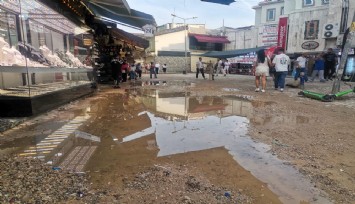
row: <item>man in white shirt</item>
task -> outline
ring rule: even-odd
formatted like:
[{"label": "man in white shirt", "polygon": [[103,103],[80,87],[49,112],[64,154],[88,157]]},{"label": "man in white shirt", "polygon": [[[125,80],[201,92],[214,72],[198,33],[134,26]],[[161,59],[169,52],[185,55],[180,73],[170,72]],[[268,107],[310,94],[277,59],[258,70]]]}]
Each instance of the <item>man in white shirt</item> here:
[{"label": "man in white shirt", "polygon": [[274,83],[276,91],[279,87],[282,93],[284,90],[285,83],[285,79],[287,75],[288,71],[288,67],[290,63],[290,58],[285,54],[284,53],[284,49],[280,48],[278,52],[279,54],[275,56],[272,62],[273,66],[275,66],[276,73],[275,74],[275,79]]},{"label": "man in white shirt", "polygon": [[307,57],[306,53],[304,53],[296,59],[297,64],[296,67],[296,74],[294,78],[296,81],[300,76],[300,84],[303,88],[305,80],[306,81],[308,81],[307,72],[307,68],[306,70],[307,64]]},{"label": "man in white shirt", "polygon": [[199,57],[199,60],[196,64],[196,77],[197,79],[200,71],[201,73],[203,78],[206,79],[204,73],[204,65],[202,61],[202,59],[203,58]]},{"label": "man in white shirt", "polygon": [[219,59],[217,65],[216,76],[218,76],[218,75],[221,71],[223,68],[223,63],[222,59]]},{"label": "man in white shirt", "polygon": [[155,73],[158,74],[159,73],[160,65],[158,61],[155,65]]},{"label": "man in white shirt", "polygon": [[228,60],[227,59],[224,63],[224,75],[225,77],[228,73],[229,75],[229,70],[230,64]]}]

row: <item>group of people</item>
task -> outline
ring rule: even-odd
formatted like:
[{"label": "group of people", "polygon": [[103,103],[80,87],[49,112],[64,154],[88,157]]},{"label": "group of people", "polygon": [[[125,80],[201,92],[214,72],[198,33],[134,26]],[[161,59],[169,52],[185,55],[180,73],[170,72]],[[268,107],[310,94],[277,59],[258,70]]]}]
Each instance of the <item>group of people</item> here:
[{"label": "group of people", "polygon": [[[336,67],[338,63],[338,56],[334,53],[332,48],[329,48],[326,53],[321,53],[319,54],[313,59],[305,53],[304,53],[300,56],[297,58],[295,66],[296,68],[293,75],[295,80],[299,80],[297,79],[300,78],[300,85],[302,89],[304,86],[304,82],[309,82],[307,81],[313,82],[317,75],[318,75],[320,82],[324,82],[329,80],[333,80],[335,72],[336,72]],[[310,64],[311,66],[311,61],[315,61],[314,62],[312,66],[313,69],[310,80],[308,80],[308,68]]]},{"label": "group of people", "polygon": [[[214,76],[219,76],[217,75],[221,73],[225,76],[230,73],[229,70],[231,63],[226,59],[218,59],[216,63],[213,65],[211,61],[208,63],[206,68],[210,75],[212,80],[214,80]],[[200,72],[204,79],[206,79],[206,78],[204,74],[205,65],[204,64],[201,57],[199,57],[199,60],[196,64],[196,78],[198,78]]]},{"label": "group of people", "polygon": [[[148,64],[146,62],[143,67],[141,63],[136,63],[134,60],[132,63],[128,63],[126,59],[118,57],[111,60],[111,69],[112,77],[114,81],[114,88],[120,88],[119,85],[121,82],[125,82],[128,80],[134,80],[141,79],[143,70],[143,68],[150,73],[150,77],[152,80],[152,77],[157,78],[157,74],[158,74],[160,69],[160,65],[157,61],[157,63],[152,62]],[[167,65],[163,63],[162,69],[164,74],[167,70]]]},{"label": "group of people", "polygon": [[[157,78],[157,74],[158,75],[160,70],[160,66],[159,62],[156,63],[152,62],[148,64],[145,64],[145,68],[146,72],[149,71],[150,77],[151,80],[153,76],[154,74],[154,78]],[[167,65],[165,64],[163,64],[162,68],[164,75],[167,71]]]},{"label": "group of people", "polygon": [[114,81],[114,88],[120,88],[119,86],[120,82],[125,82],[128,80],[137,80],[137,78],[141,78],[142,74],[142,68],[141,63],[136,63],[134,60],[131,64],[127,62],[127,60],[123,58],[118,57],[111,60],[111,71],[112,77]]},{"label": "group of people", "polygon": [[[266,56],[265,50],[259,50],[257,53],[257,58],[253,66],[255,77],[256,92],[265,92],[266,86],[266,76],[272,75],[274,82],[274,87],[277,91],[278,88],[282,92],[284,91],[285,81],[291,61],[289,57],[284,53],[284,49],[279,49],[277,54],[272,58],[272,56]],[[299,85],[302,90],[304,87],[304,83],[309,81],[313,82],[318,75],[320,82],[324,82],[328,80],[332,80],[334,76],[338,62],[338,56],[333,52],[332,48],[329,48],[326,53],[320,53],[314,58],[314,62],[311,67],[313,69],[310,81],[307,75],[311,57],[304,53],[295,60],[293,74],[294,80],[298,81],[299,78]],[[259,88],[260,84],[261,80],[261,89]]]}]

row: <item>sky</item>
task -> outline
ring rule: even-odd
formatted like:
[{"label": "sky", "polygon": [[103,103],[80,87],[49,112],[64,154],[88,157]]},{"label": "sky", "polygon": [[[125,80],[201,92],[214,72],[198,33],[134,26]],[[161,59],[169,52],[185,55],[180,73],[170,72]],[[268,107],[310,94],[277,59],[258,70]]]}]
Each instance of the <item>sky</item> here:
[{"label": "sky", "polygon": [[[219,28],[223,26],[223,20],[224,22],[224,26],[236,28],[236,27],[240,27],[254,25],[254,17],[255,13],[252,7],[262,0],[235,0],[238,1],[229,5],[223,5],[212,3],[203,2],[199,0],[126,0],[131,8],[143,12],[153,15],[156,21],[157,25],[162,25],[173,21],[171,14],[176,13],[174,14],[180,17],[185,18],[197,17],[196,19],[188,20],[185,23],[194,24],[206,24],[206,28],[211,29]],[[183,23],[183,20],[177,18],[173,19],[175,23]],[[128,32],[133,32],[126,27],[120,27]],[[137,32],[137,30],[131,30]]]}]

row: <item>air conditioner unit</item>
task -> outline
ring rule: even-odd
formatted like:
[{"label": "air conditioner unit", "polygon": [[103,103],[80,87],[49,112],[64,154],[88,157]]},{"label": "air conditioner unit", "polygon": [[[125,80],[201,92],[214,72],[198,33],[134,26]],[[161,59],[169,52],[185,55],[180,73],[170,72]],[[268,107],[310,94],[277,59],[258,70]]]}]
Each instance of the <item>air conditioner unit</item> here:
[{"label": "air conditioner unit", "polygon": [[336,38],[338,36],[339,32],[339,24],[337,23],[326,23],[323,28],[323,33],[322,38]]}]

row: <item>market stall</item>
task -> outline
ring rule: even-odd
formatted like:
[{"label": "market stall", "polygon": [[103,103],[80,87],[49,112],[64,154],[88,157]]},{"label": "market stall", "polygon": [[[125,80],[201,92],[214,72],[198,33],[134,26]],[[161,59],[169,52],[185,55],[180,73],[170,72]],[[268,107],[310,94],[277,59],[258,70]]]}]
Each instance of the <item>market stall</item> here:
[{"label": "market stall", "polygon": [[83,34],[87,29],[81,27],[73,23],[64,16],[35,0],[18,1],[8,0],[4,0],[0,2],[0,97],[0,116],[29,116],[67,102],[84,95],[92,93],[91,84],[91,75],[92,69],[89,63],[84,65],[83,61],[90,53],[90,45],[84,45]]}]

